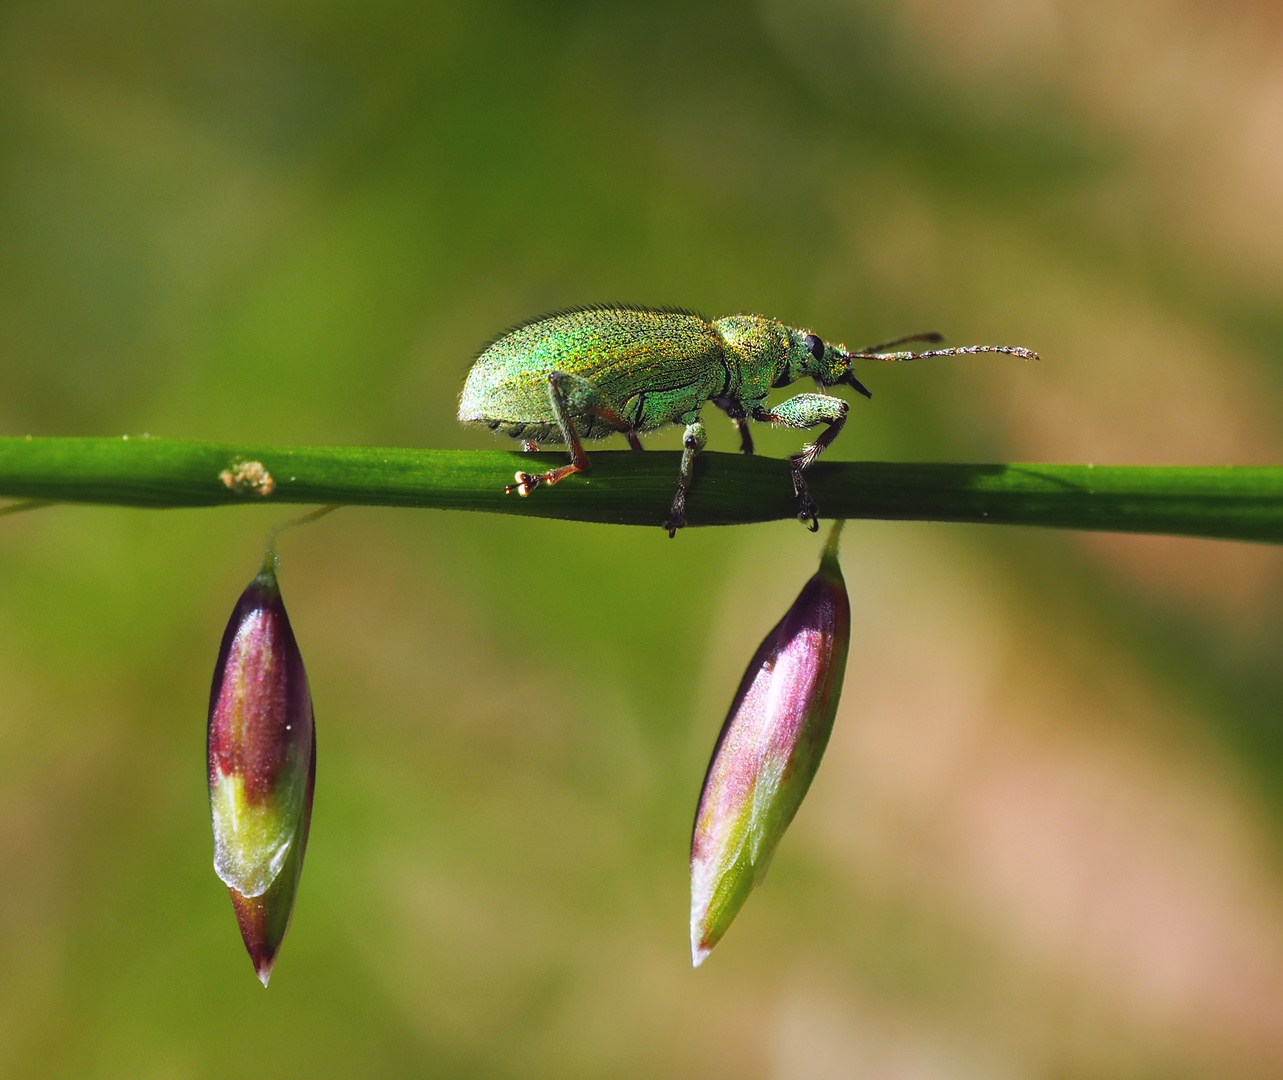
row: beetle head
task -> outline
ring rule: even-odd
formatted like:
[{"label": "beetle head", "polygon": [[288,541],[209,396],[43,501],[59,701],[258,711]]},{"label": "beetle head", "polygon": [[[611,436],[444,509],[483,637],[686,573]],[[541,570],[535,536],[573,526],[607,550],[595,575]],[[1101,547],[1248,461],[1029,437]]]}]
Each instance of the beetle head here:
[{"label": "beetle head", "polygon": [[792,343],[791,353],[798,357],[798,377],[810,377],[825,388],[842,384],[849,385],[865,397],[872,397],[871,392],[855,377],[852,364],[853,356],[844,345],[827,343],[817,335],[807,330],[790,328]]}]

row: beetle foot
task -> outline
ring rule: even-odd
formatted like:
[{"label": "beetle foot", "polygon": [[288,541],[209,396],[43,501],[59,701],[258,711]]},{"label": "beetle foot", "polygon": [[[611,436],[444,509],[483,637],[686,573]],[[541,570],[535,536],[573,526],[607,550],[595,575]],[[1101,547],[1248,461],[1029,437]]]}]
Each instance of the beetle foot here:
[{"label": "beetle foot", "polygon": [[677,530],[685,527],[686,521],[684,512],[685,496],[685,490],[679,490],[672,505],[668,519],[665,526],[670,539],[675,537]]},{"label": "beetle foot", "polygon": [[798,519],[805,524],[808,530],[813,533],[818,532],[818,509],[805,489],[799,497]]},{"label": "beetle foot", "polygon": [[516,484],[506,486],[504,490],[505,494],[510,494],[515,491],[524,498],[534,490],[547,478],[544,474],[532,474],[521,471],[515,473]]},{"label": "beetle foot", "polygon": [[818,532],[818,508],[811,497],[802,472],[809,460],[804,449],[803,453],[790,458],[791,472],[795,494],[798,500],[798,517],[807,527],[810,532]]},{"label": "beetle foot", "polygon": [[515,490],[523,497],[527,496],[541,484],[553,486],[568,476],[587,471],[589,464],[586,458],[545,473],[532,474],[520,470],[515,473],[516,484],[505,486],[505,495]]}]

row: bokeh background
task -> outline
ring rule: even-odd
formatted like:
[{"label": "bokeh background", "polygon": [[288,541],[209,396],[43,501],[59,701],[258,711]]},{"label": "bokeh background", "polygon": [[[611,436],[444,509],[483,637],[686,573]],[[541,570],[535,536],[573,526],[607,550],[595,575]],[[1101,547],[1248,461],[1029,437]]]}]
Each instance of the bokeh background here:
[{"label": "bokeh background", "polygon": [[[158,512],[62,507],[0,519],[0,1073],[15,1077],[854,1077],[881,1080],[1266,1077],[1283,1075],[1283,559],[1268,546],[921,524],[853,523],[843,549],[855,627],[845,695],[827,760],[765,883],[704,968],[689,969],[687,843],[702,770],[743,664],[814,568],[818,541],[793,522],[681,534],[440,512],[349,509],[284,539],[282,583],[317,701],[320,764],[312,836],[292,930],[267,992],[256,981],[212,862],[203,763],[206,695],[221,630],[281,508]],[[1041,365],[992,356],[873,371],[833,458],[1210,464],[1283,462],[1283,16],[1264,0],[820,0],[683,3],[11,0],[0,7],[0,432],[489,448],[494,438],[455,424],[457,388],[477,347],[508,324],[565,304],[614,299],[771,314],[855,346],[916,329],[1040,349]],[[801,440],[761,433],[759,449],[782,456]],[[711,416],[713,448],[735,448],[730,425]]]}]

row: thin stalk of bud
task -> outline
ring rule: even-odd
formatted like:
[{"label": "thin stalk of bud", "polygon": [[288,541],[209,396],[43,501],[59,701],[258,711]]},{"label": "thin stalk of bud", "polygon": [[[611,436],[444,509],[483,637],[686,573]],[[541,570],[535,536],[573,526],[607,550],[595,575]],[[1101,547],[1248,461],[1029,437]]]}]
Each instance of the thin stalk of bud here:
[{"label": "thin stalk of bud", "polygon": [[260,980],[266,986],[290,920],[308,836],[315,783],[315,736],[312,705],[305,669],[279,592],[274,549],[269,549],[259,573],[242,594],[225,629],[211,689],[207,735],[209,793],[215,845],[214,870],[228,888],[244,941]]},{"label": "thin stalk of bud", "polygon": [[778,843],[796,813],[814,777],[830,735],[841,692],[850,638],[850,603],[836,555],[842,520],[834,524],[817,573],[808,581],[786,614],[761,643],[745,672],[720,733],[704,780],[694,824],[691,849],[691,941],[693,966],[699,966],[726,931],[754,887],[762,881]]}]

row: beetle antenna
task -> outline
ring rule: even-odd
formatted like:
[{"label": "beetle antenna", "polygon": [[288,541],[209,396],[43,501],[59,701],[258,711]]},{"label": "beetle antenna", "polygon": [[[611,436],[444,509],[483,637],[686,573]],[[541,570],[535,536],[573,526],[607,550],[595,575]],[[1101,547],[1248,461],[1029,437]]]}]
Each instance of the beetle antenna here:
[{"label": "beetle antenna", "polygon": [[868,346],[861,350],[859,355],[884,352],[889,349],[893,349],[903,345],[915,342],[940,343],[944,341],[944,337],[941,333],[933,331],[926,331],[906,335],[875,345]]},{"label": "beetle antenna", "polygon": [[1039,353],[1026,348],[1014,346],[995,346],[985,345],[948,348],[917,353],[908,351],[887,353],[881,353],[876,350],[871,350],[850,354],[852,359],[866,359],[884,361],[899,362],[946,356],[970,355],[984,353],[997,353],[1017,356],[1029,360],[1040,360]]}]

